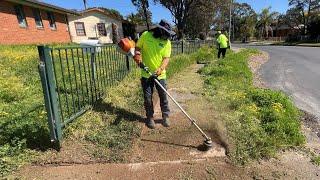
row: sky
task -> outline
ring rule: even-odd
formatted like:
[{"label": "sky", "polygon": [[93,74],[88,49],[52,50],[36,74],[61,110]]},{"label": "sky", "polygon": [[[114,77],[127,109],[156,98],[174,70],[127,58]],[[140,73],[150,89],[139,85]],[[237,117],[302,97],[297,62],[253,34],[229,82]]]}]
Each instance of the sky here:
[{"label": "sky", "polygon": [[[88,7],[96,7],[100,6],[108,8],[118,10],[124,17],[131,13],[136,11],[136,8],[132,5],[131,0],[87,0],[88,4]],[[281,13],[285,13],[288,7],[288,0],[235,0],[238,2],[245,2],[251,5],[256,12],[261,12],[261,9],[271,6],[272,7],[272,11],[276,11]],[[150,9],[152,13],[152,22],[159,22],[162,18],[172,22],[173,19],[169,11],[160,5],[155,5],[152,3],[150,3]],[[69,9],[75,9],[79,10],[84,9],[83,5],[82,0],[42,0],[45,2],[63,7]]]}]

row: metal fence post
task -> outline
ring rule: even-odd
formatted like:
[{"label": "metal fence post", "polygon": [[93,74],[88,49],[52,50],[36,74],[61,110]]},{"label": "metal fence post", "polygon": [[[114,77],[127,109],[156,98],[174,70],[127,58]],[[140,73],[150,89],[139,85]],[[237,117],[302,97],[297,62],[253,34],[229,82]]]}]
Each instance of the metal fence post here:
[{"label": "metal fence post", "polygon": [[130,56],[126,55],[126,62],[127,70],[130,71],[130,66],[129,57]]},{"label": "metal fence post", "polygon": [[91,72],[92,72],[91,76],[94,86],[95,86],[96,73],[95,60],[95,52],[91,52],[90,64],[91,68]]},{"label": "metal fence post", "polygon": [[181,41],[182,45],[182,51],[180,52],[184,53],[184,41],[183,40]]},{"label": "metal fence post", "polygon": [[48,123],[50,131],[51,141],[54,142],[59,142],[62,138],[62,131],[61,129],[62,125],[60,119],[60,117],[58,95],[56,91],[56,85],[55,78],[53,70],[53,66],[52,59],[50,53],[50,48],[46,46],[38,46],[38,50],[40,59],[39,70],[41,81],[43,89],[44,97],[47,113],[48,119]]}]

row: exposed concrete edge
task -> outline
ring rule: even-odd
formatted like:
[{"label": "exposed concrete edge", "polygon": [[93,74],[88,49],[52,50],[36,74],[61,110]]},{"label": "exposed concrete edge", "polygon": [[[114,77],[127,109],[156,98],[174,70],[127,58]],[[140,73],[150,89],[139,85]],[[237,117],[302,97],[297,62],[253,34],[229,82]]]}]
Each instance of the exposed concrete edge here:
[{"label": "exposed concrete edge", "polygon": [[157,165],[161,165],[176,164],[188,163],[193,162],[193,163],[196,162],[202,162],[208,160],[204,158],[201,159],[187,160],[181,160],[167,161],[163,161],[149,162],[135,163],[127,164],[127,166],[128,166],[130,170],[135,171],[136,171],[143,168]]}]

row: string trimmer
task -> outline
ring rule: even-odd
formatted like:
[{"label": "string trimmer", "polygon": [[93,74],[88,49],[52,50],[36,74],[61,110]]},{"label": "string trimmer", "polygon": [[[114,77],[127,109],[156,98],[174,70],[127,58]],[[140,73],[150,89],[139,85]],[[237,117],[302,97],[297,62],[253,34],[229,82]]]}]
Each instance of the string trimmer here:
[{"label": "string trimmer", "polygon": [[[205,139],[203,144],[201,148],[201,150],[209,150],[212,146],[212,142],[211,138],[207,136],[203,130],[198,126],[196,122],[182,107],[174,98],[161,84],[158,80],[156,74],[150,72],[148,67],[146,66],[142,63],[141,64],[140,62],[139,67],[149,74],[156,84],[166,93],[177,106],[187,118],[197,129]],[[118,44],[119,49],[120,47],[121,52],[127,54],[125,55],[133,56],[134,54],[134,48],[135,44],[133,41],[126,38],[123,38]]]}]

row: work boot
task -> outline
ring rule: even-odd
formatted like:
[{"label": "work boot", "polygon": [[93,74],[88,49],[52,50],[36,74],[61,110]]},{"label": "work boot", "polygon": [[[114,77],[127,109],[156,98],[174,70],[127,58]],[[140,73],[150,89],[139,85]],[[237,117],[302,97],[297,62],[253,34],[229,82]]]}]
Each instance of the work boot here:
[{"label": "work boot", "polygon": [[165,127],[170,127],[170,122],[169,118],[163,118],[162,126],[163,125]]},{"label": "work boot", "polygon": [[146,126],[151,129],[155,129],[155,123],[153,119],[151,118],[147,118],[146,122]]}]

